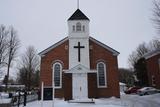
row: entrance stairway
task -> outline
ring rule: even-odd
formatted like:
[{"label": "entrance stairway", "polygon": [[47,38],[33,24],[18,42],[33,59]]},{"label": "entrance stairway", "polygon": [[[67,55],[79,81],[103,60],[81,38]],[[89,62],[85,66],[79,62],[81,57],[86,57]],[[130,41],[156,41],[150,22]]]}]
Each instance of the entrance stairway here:
[{"label": "entrance stairway", "polygon": [[76,99],[72,100],[67,101],[70,103],[95,103],[94,99]]}]

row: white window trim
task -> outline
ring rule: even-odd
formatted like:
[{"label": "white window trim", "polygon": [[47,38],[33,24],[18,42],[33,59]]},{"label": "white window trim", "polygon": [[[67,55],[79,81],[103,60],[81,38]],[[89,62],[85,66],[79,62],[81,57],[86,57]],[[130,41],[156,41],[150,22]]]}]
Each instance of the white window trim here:
[{"label": "white window trim", "polygon": [[56,62],[53,64],[52,73],[52,83],[53,85],[54,77],[54,72],[53,74],[54,70],[54,66],[57,64],[61,65],[60,66],[60,86],[56,87],[58,86],[54,86],[55,89],[59,89],[62,88],[62,64],[58,62]]},{"label": "white window trim", "polygon": [[[107,83],[106,78],[107,80],[106,73],[106,64],[104,62],[98,62],[97,65],[97,87],[100,88],[107,88]],[[98,68],[98,64],[99,64],[102,63],[104,66],[104,72],[105,84],[104,86],[100,86],[99,83],[99,75]]]}]

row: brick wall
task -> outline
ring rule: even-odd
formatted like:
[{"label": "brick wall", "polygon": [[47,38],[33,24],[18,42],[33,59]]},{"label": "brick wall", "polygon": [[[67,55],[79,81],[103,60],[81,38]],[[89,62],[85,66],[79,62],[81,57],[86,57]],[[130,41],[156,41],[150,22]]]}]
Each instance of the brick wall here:
[{"label": "brick wall", "polygon": [[[113,96],[118,97],[120,97],[119,90],[118,71],[117,56],[113,56],[111,52],[98,45],[90,40],[89,43],[92,48],[91,50],[90,48],[90,68],[95,70],[97,65],[98,61],[103,61],[106,65],[107,71],[106,69],[107,84],[107,88],[97,88],[97,77],[96,73],[92,73],[88,74],[88,94],[89,98],[109,97]],[[44,56],[41,59],[41,70],[40,75],[41,81],[45,82],[44,83],[44,87],[51,87],[52,85],[52,66],[54,62],[55,61],[60,60],[62,64],[64,70],[67,69],[68,69],[69,63],[69,51],[67,47],[68,47],[68,41],[67,41],[62,44],[58,46],[50,51]],[[63,71],[62,84],[62,88],[60,89],[56,89],[55,92],[55,97],[65,97],[65,101],[66,100],[72,99],[72,75],[70,74],[65,74]]]},{"label": "brick wall", "polygon": [[[54,62],[58,61],[62,61],[60,62],[62,65],[63,69],[68,69],[68,62],[69,64],[68,57],[69,56],[68,53],[69,53],[68,50],[68,41],[65,42],[57,47],[53,49],[46,54],[41,59],[41,64],[40,81],[43,81],[44,83],[44,87],[51,87],[52,85],[52,67],[54,63]],[[55,92],[55,97],[63,97],[64,95],[64,80],[63,82],[64,78],[64,73],[61,74],[63,74],[62,77],[63,75],[62,80],[62,88],[60,89],[56,89]]]},{"label": "brick wall", "polygon": [[107,88],[97,88],[97,97],[109,97],[111,96],[120,97],[119,88],[118,70],[117,57],[118,56],[113,56],[111,52],[100,46],[90,40],[90,47],[93,47],[90,50],[90,68],[92,69],[96,69],[97,64],[99,61],[103,61],[106,65],[106,70],[107,84]]},{"label": "brick wall", "polygon": [[146,60],[147,64],[148,77],[150,86],[152,86],[152,77],[154,74],[155,78],[155,83],[157,85],[152,87],[159,88],[160,90],[160,69],[158,63],[158,59],[160,58],[160,54],[155,56],[154,56]]}]

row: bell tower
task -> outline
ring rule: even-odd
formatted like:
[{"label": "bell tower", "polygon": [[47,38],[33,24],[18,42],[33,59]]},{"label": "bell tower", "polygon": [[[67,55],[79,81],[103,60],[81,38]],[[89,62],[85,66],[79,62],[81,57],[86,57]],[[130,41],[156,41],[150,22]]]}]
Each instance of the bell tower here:
[{"label": "bell tower", "polygon": [[89,23],[90,21],[88,17],[79,9],[78,8],[68,20],[68,29],[69,45],[69,68],[73,68],[75,66],[79,64],[83,65],[88,68],[90,68],[89,53]]},{"label": "bell tower", "polygon": [[75,38],[73,37],[80,38],[84,38],[89,37],[89,21],[88,17],[84,15],[80,9],[77,9],[74,13],[68,20],[68,24],[69,38]]}]

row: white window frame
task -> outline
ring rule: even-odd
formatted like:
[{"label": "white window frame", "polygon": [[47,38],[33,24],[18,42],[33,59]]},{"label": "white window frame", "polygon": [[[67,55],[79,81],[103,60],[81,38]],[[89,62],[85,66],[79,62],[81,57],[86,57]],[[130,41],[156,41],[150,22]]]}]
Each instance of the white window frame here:
[{"label": "white window frame", "polygon": [[[106,64],[103,62],[98,62],[97,65],[97,87],[100,88],[106,88],[107,86],[107,81],[106,78],[107,80],[106,73]],[[100,86],[99,83],[99,75],[98,66],[99,64],[103,64],[104,66],[104,73],[105,85],[104,86]]]},{"label": "white window frame", "polygon": [[53,85],[54,77],[54,72],[55,74],[54,68],[56,64],[59,64],[60,66],[60,86],[55,86],[54,84],[54,88],[57,89],[62,88],[62,64],[58,62],[56,62],[53,64],[52,73],[53,71],[52,76],[52,83]]}]

